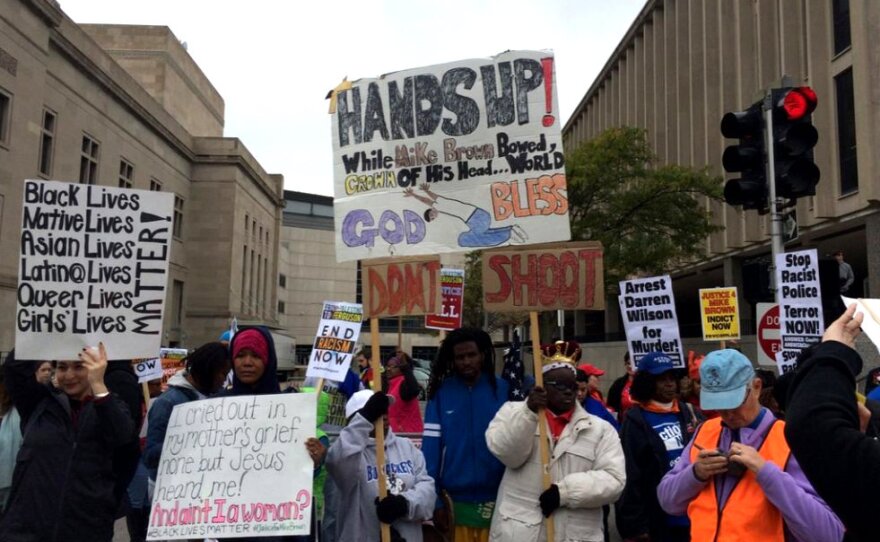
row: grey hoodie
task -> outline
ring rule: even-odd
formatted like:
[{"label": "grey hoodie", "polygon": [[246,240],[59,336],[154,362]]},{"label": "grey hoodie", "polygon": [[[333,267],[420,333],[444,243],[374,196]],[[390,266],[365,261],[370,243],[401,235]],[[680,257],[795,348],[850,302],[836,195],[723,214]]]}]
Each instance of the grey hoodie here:
[{"label": "grey hoodie", "polygon": [[[337,542],[378,542],[380,538],[380,524],[376,514],[375,500],[378,495],[375,440],[369,436],[374,426],[360,415],[356,413],[327,453],[326,465],[329,474],[339,488],[338,503],[344,510],[339,510],[339,516],[345,518],[338,526]],[[422,542],[421,522],[432,517],[436,497],[433,479],[427,474],[424,456],[408,439],[396,437],[390,430],[385,440],[387,485],[390,493],[404,496],[408,502],[408,514],[392,525],[407,542]]]}]

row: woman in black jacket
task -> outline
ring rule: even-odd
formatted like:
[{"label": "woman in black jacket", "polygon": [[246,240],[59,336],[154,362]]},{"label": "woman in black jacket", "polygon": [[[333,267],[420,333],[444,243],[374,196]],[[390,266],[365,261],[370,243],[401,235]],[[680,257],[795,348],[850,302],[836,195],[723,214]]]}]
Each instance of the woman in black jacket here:
[{"label": "woman in black jacket", "polygon": [[133,421],[127,406],[108,390],[103,380],[108,360],[102,343],[97,349],[82,350],[77,361],[59,361],[56,365],[57,389],[37,383],[33,374],[33,360],[16,360],[11,352],[4,366],[7,388],[21,416],[24,439],[16,463],[7,511],[0,525],[0,540],[7,542],[108,542],[112,540],[115,509],[113,455],[118,448],[128,443],[134,430]]},{"label": "woman in black jacket", "polygon": [[626,413],[621,430],[622,445],[626,460],[627,479],[623,494],[615,506],[617,528],[622,538],[627,541],[654,542],[686,542],[690,539],[688,518],[668,516],[659,506],[656,490],[663,476],[672,468],[704,416],[689,403],[678,401],[678,381],[681,370],[674,367],[670,358],[662,353],[650,353],[640,360],[630,391],[634,404]]}]

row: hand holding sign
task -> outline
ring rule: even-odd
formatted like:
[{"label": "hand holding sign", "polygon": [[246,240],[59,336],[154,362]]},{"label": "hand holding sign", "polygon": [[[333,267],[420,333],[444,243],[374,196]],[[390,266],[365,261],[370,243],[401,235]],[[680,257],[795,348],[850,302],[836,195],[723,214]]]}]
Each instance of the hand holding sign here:
[{"label": "hand holding sign", "polygon": [[861,328],[865,315],[861,312],[856,312],[858,305],[857,303],[851,303],[845,312],[826,329],[821,342],[831,341],[835,341],[843,343],[851,348],[855,348],[855,340],[861,332]]}]

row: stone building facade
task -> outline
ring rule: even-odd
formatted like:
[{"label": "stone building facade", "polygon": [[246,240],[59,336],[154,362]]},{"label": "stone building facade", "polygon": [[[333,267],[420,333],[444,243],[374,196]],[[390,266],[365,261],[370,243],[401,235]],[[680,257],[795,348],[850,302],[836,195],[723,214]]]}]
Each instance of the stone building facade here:
[{"label": "stone building facade", "polygon": [[[719,124],[724,112],[741,111],[759,99],[767,88],[779,87],[783,75],[788,75],[796,86],[809,85],[818,93],[819,105],[811,117],[820,137],[813,156],[822,173],[815,197],[801,198],[795,207],[800,236],[786,245],[786,251],[816,248],[820,257],[829,258],[836,250],[843,250],[856,275],[853,296],[880,296],[880,164],[876,150],[880,141],[880,43],[873,36],[880,34],[880,2],[869,0],[648,0],[644,7],[562,130],[566,149],[571,150],[610,127],[627,125],[644,128],[661,163],[704,168],[722,175],[721,158],[725,146],[735,143],[722,137]],[[716,222],[725,228],[707,239],[701,260],[684,263],[672,272],[682,333],[688,337],[700,336],[697,288],[737,285],[741,296],[753,277],[743,278],[743,272],[770,258],[769,217],[717,202],[704,202]],[[605,323],[607,339],[621,338],[616,303],[609,303]],[[754,333],[753,308],[741,298],[743,332]]]},{"label": "stone building facade", "polygon": [[23,180],[37,178],[165,191],[175,194],[175,219],[162,344],[192,347],[218,337],[236,315],[240,323],[276,324],[276,285],[283,202],[283,177],[266,173],[240,140],[223,135],[224,101],[167,26],[77,25],[52,0],[0,0],[0,254],[0,351],[8,351],[13,345]]}]

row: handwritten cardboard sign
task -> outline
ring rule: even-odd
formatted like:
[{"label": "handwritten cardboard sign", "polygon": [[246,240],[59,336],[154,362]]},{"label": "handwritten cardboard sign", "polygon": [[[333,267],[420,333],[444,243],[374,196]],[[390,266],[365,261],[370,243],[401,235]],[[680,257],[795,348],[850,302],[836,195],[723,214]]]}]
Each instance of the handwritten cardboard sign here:
[{"label": "handwritten cardboard sign", "polygon": [[572,242],[550,244],[518,249],[500,249],[484,252],[482,256],[483,303],[485,310],[492,312],[519,311],[568,310],[604,310],[603,248],[600,242]]},{"label": "handwritten cardboard sign", "polygon": [[425,327],[433,329],[452,330],[462,327],[463,315],[464,282],[465,274],[464,269],[441,268],[441,310],[440,314],[425,315]]},{"label": "handwritten cardboard sign", "polygon": [[369,318],[424,315],[437,313],[441,305],[440,272],[441,267],[439,257],[416,257],[372,260],[362,263],[362,274],[364,317]]},{"label": "handwritten cardboard sign", "polygon": [[619,303],[632,363],[636,365],[645,354],[652,352],[662,352],[669,356],[676,367],[685,367],[686,362],[680,336],[671,278],[667,275],[621,281]]},{"label": "handwritten cardboard sign", "polygon": [[326,301],[324,305],[315,340],[309,359],[306,377],[322,378],[340,382],[344,381],[351,365],[351,361],[363,321],[363,305],[351,303]]},{"label": "handwritten cardboard sign", "polygon": [[253,536],[309,535],[312,510],[312,480],[314,465],[305,448],[305,440],[315,436],[317,403],[315,393],[225,397],[179,404],[172,411],[161,455],[148,528],[148,540],[255,537]]},{"label": "handwritten cardboard sign", "polygon": [[490,58],[478,58],[406,70],[350,82],[335,95],[335,109],[331,115],[334,164],[336,253],[338,261],[362,260],[389,255],[423,255],[570,240],[569,209],[553,53],[548,51],[509,51]]},{"label": "handwritten cardboard sign", "polygon": [[699,289],[703,341],[722,341],[740,339],[739,319],[736,287],[726,287],[722,288]]},{"label": "handwritten cardboard sign", "polygon": [[111,359],[152,358],[160,346],[171,237],[173,194],[168,193],[28,179],[24,184],[23,213],[21,232],[15,339],[17,354],[28,359],[74,359],[82,347],[95,346],[102,340]]}]

